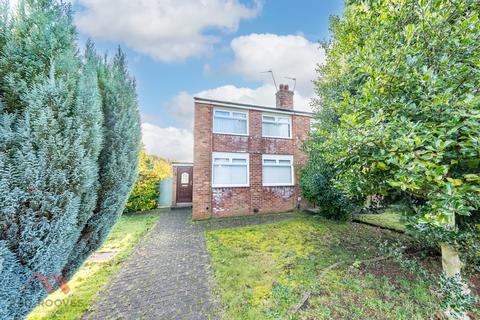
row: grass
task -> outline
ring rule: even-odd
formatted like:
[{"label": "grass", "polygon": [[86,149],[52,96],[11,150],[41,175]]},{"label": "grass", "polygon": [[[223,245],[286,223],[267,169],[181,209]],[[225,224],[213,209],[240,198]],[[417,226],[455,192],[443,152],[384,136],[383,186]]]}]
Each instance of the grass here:
[{"label": "grass", "polygon": [[401,220],[401,214],[392,210],[388,210],[381,214],[359,214],[354,216],[353,220],[377,226],[384,228],[395,230],[401,232],[405,232],[406,229],[404,224]]},{"label": "grass", "polygon": [[97,252],[102,252],[119,251],[114,257],[106,261],[98,262],[87,261],[82,266],[68,283],[72,293],[66,296],[58,290],[47,297],[43,304],[39,306],[28,316],[27,320],[56,319],[63,320],[78,319],[82,316],[96,298],[100,290],[105,286],[120,267],[122,263],[130,254],[135,245],[151,228],[158,219],[158,215],[153,212],[139,214],[123,215],[115,225],[104,244]]},{"label": "grass", "polygon": [[[429,319],[438,311],[435,306],[438,302],[431,294],[428,287],[413,275],[404,273],[394,262],[382,262],[366,265],[357,262],[380,255],[378,248],[380,242],[391,239],[400,239],[406,243],[409,241],[407,237],[390,231],[361,224],[349,223],[337,223],[320,218],[304,215],[300,215],[291,219],[268,225],[262,225],[242,228],[211,231],[207,233],[208,246],[211,253],[216,280],[216,293],[224,308],[223,312],[226,319]],[[305,306],[298,312],[292,315],[291,308],[300,302],[304,293],[311,289],[312,294]],[[322,270],[339,261],[347,263],[329,271],[319,282],[318,275]]]}]

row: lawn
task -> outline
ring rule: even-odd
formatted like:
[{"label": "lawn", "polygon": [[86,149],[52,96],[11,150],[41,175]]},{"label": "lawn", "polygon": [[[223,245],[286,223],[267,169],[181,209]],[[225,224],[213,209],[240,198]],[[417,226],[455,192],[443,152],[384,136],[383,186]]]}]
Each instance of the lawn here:
[{"label": "lawn", "polygon": [[[71,280],[67,283],[72,292],[66,296],[60,291],[57,291],[48,296],[44,303],[35,309],[28,317],[29,320],[52,319],[66,320],[67,319],[79,319],[88,308],[97,296],[100,290],[105,286],[120,267],[123,261],[128,257],[135,245],[151,228],[158,219],[158,215],[154,211],[147,213],[127,215],[123,215],[112,229],[105,243],[97,252],[115,252],[116,255],[107,260],[101,261],[86,261]],[[58,304],[56,306],[50,301],[53,301]]]},{"label": "lawn", "polygon": [[[291,219],[268,225],[262,225],[242,228],[211,231],[207,233],[208,246],[212,256],[217,286],[216,293],[224,309],[225,319],[431,319],[438,312],[435,299],[428,287],[413,275],[403,272],[394,262],[386,261],[365,264],[358,261],[380,256],[379,243],[388,240],[399,239],[408,245],[408,237],[391,231],[355,223],[337,223],[308,215],[300,215]],[[301,309],[294,314],[291,309],[299,303],[309,290],[312,294]],[[326,268],[339,261],[346,262],[328,271],[319,281],[319,276]]]},{"label": "lawn", "polygon": [[396,212],[390,212],[386,212],[381,214],[360,214],[354,215],[353,221],[361,222],[388,229],[395,230],[401,232],[405,232],[406,229],[404,224],[401,220],[400,214]]}]

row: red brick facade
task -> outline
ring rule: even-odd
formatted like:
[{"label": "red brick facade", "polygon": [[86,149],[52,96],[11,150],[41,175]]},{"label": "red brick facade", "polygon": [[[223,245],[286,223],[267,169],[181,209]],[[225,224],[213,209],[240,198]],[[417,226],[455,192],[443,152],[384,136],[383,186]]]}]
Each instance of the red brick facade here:
[{"label": "red brick facade", "polygon": [[[292,138],[270,138],[262,137],[262,113],[275,113],[276,109],[243,105],[220,105],[212,100],[196,99],[195,104],[194,139],[193,207],[193,219],[197,220],[218,217],[245,215],[260,213],[266,213],[283,212],[291,210],[301,203],[300,192],[298,185],[298,170],[307,162],[307,157],[300,149],[302,143],[308,136],[310,129],[310,115],[306,113],[287,111],[283,108],[277,111],[291,116],[291,128]],[[212,188],[212,152],[245,152],[250,155],[249,172],[249,187],[232,187]],[[293,162],[295,173],[294,186],[282,186],[268,187],[262,185],[262,158],[263,154],[288,155],[293,155]],[[213,121],[213,112],[214,108],[239,108],[243,111],[248,111],[249,136],[223,134],[215,134],[212,129]]]}]

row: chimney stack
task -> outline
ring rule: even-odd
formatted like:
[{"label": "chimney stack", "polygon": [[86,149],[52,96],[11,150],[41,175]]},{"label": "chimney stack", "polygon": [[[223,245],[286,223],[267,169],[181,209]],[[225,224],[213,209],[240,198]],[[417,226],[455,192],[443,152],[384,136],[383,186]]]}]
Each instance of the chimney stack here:
[{"label": "chimney stack", "polygon": [[293,104],[293,98],[294,92],[289,90],[289,86],[288,85],[280,84],[279,89],[276,94],[276,107],[280,109],[294,110],[293,109],[294,105]]}]

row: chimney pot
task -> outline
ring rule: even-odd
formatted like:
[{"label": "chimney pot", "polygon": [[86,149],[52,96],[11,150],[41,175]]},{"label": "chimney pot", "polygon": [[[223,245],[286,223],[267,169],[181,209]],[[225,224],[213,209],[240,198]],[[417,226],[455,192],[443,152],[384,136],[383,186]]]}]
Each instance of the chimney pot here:
[{"label": "chimney pot", "polygon": [[289,86],[286,84],[281,84],[280,83],[278,92],[276,94],[276,107],[280,109],[294,110],[293,109],[294,105],[293,104],[293,98],[294,92],[289,90]]}]

